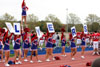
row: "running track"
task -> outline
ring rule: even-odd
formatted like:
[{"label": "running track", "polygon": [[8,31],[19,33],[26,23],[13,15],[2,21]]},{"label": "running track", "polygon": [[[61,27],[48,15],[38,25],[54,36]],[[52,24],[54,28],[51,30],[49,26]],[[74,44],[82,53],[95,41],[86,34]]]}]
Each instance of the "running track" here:
[{"label": "running track", "polygon": [[[70,53],[66,53],[67,56],[66,57],[62,57],[61,54],[54,54],[54,56],[58,56],[62,59],[60,60],[53,61],[50,57],[51,61],[50,62],[46,62],[45,59],[45,55],[39,55],[39,59],[43,61],[44,62],[40,63],[37,62],[35,57],[33,57],[33,59],[34,63],[26,62],[22,61],[22,64],[20,65],[12,65],[9,67],[60,67],[60,65],[70,65],[72,67],[86,67],[86,62],[92,61],[95,60],[95,59],[100,57],[100,56],[94,55],[93,57],[92,55],[92,51],[86,51],[85,54],[85,59],[81,59],[80,55],[81,57],[81,53],[79,52],[76,54],[75,59],[77,60],[73,61],[71,60]],[[4,64],[5,63],[0,63],[0,67],[5,67]],[[9,58],[13,60],[15,58]],[[28,57],[28,59],[29,59],[29,58]],[[22,58],[22,60],[23,60],[23,59]]]}]

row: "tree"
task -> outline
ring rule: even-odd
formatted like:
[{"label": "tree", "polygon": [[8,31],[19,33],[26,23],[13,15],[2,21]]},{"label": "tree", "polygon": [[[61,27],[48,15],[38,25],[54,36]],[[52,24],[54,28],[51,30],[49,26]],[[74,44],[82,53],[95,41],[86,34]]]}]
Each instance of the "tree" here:
[{"label": "tree", "polygon": [[80,24],[80,19],[76,14],[71,13],[69,14],[69,18],[68,21],[69,19],[69,24]]},{"label": "tree", "polygon": [[29,14],[27,17],[27,22],[38,22],[39,21],[38,17],[33,14]]},{"label": "tree", "polygon": [[61,23],[61,22],[55,15],[51,14],[49,14],[45,19],[45,21],[49,21],[54,22]]},{"label": "tree", "polygon": [[91,24],[91,32],[98,31],[99,29],[99,23],[95,22]]},{"label": "tree", "polygon": [[100,20],[100,16],[99,18],[96,14],[90,14],[86,17],[85,21],[86,19],[87,24],[92,24],[94,22],[98,22],[99,24]]},{"label": "tree", "polygon": [[2,20],[7,21],[16,21],[16,18],[15,20],[14,16],[9,15],[11,14],[5,13],[2,17],[1,21]]}]

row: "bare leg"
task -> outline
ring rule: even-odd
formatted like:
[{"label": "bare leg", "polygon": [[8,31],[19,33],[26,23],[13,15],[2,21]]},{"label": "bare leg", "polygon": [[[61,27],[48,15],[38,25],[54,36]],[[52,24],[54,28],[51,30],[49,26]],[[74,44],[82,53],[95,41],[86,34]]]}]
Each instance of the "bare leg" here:
[{"label": "bare leg", "polygon": [[20,48],[19,53],[19,62],[21,59],[22,53]]},{"label": "bare leg", "polygon": [[82,50],[81,55],[84,55],[85,46],[82,46]]},{"label": "bare leg", "polygon": [[30,61],[31,60],[32,60],[33,51],[31,51]]},{"label": "bare leg", "polygon": [[38,61],[38,53],[36,49],[35,54],[36,54],[36,58]]},{"label": "bare leg", "polygon": [[50,58],[49,57],[49,49],[47,47],[46,52],[46,59]]}]

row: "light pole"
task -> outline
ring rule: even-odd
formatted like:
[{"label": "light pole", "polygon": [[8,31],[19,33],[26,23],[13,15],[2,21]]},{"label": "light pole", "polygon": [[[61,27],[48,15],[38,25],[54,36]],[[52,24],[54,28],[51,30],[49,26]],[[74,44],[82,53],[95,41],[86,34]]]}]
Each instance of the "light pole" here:
[{"label": "light pole", "polygon": [[67,11],[66,15],[66,19],[67,31],[68,33],[68,20],[69,22],[68,17],[68,8],[65,10]]}]

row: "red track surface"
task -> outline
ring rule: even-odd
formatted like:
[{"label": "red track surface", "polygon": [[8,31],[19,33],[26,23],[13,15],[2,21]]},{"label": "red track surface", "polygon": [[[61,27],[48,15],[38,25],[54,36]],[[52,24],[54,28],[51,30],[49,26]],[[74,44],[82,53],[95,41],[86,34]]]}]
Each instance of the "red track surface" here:
[{"label": "red track surface", "polygon": [[[54,54],[54,56],[58,56],[62,59],[60,60],[53,61],[50,57],[51,61],[50,62],[46,62],[45,59],[45,55],[41,55],[40,54],[39,59],[43,61],[44,62],[40,63],[37,62],[35,57],[33,57],[33,59],[34,63],[26,62],[22,61],[22,64],[20,65],[12,65],[9,67],[60,67],[60,65],[70,65],[72,67],[86,67],[86,63],[90,61],[92,61],[97,58],[99,58],[99,56],[95,55],[96,56],[92,56],[92,51],[89,51],[85,52],[85,59],[81,59],[80,55],[81,57],[81,53],[79,52],[76,54],[75,59],[77,60],[73,61],[71,60],[70,53],[66,53],[67,56],[65,57],[61,57],[61,54]],[[5,63],[0,63],[0,67],[5,67],[4,64]],[[11,57],[10,59],[12,59]],[[28,57],[28,59],[29,59],[29,58]]]}]

